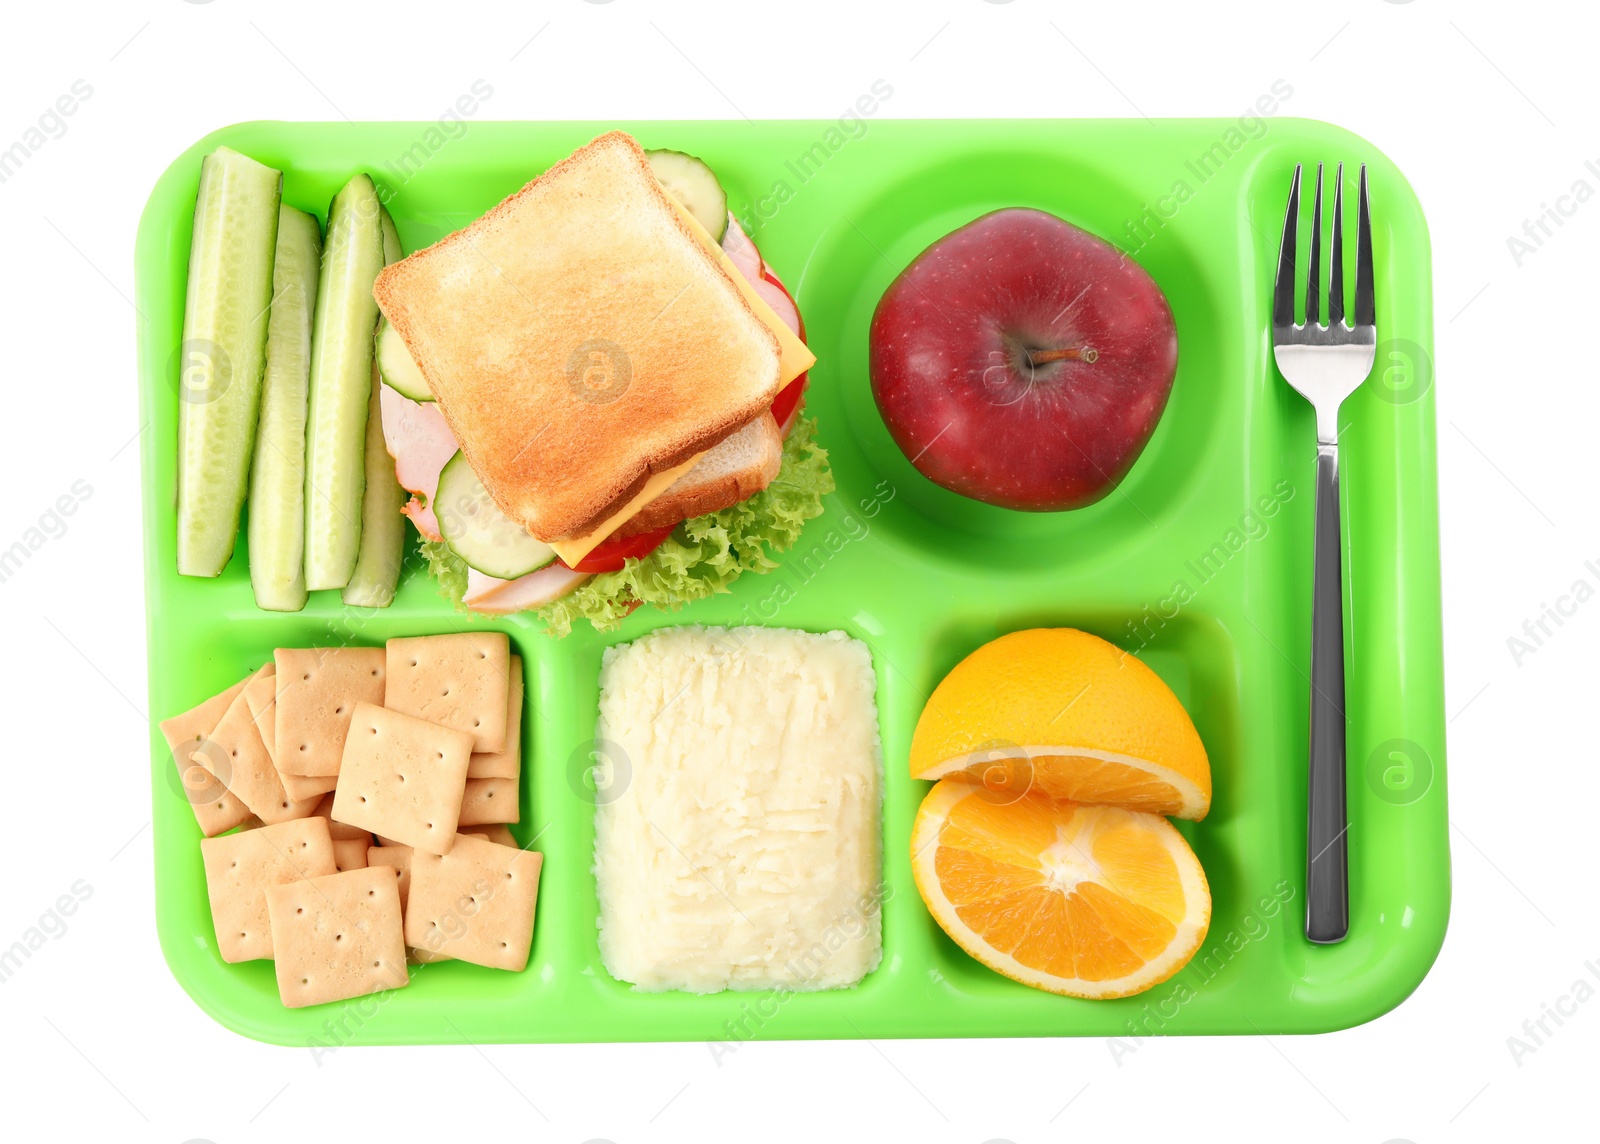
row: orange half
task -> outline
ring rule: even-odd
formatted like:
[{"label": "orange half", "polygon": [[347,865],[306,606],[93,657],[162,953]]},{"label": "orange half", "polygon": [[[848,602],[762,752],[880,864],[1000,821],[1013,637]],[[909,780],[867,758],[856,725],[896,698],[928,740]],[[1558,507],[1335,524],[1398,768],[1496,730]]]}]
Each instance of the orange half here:
[{"label": "orange half", "polygon": [[1139,993],[1168,979],[1188,962],[1205,938],[1212,904],[1203,869],[1185,840],[1164,817],[1117,807],[1080,805],[1051,799],[1036,791],[1011,796],[965,782],[946,780],[932,788],[919,810],[912,836],[913,873],[919,890],[935,920],[968,954],[996,971],[1032,987],[1076,997],[1111,998]]},{"label": "orange half", "polygon": [[930,781],[956,777],[998,791],[1038,790],[1052,799],[1109,805],[1196,820],[1206,817],[1212,797],[1211,771],[1204,745],[1183,705],[1157,674],[1137,658],[1102,639],[1075,629],[1035,629],[1011,633],[980,647],[955,667],[934,690],[915,728],[910,755],[912,776]]}]

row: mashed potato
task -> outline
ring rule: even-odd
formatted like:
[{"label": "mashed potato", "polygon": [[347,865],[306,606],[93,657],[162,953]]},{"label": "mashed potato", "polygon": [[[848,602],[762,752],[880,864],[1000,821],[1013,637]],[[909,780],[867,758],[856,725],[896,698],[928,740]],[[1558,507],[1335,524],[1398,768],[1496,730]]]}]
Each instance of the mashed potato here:
[{"label": "mashed potato", "polygon": [[841,632],[818,634],[783,629],[682,627],[660,630],[605,652],[600,680],[595,867],[600,902],[599,945],[606,968],[615,977],[645,990],[831,989],[854,984],[878,964],[882,947],[878,895],[880,852],[880,748],[873,667],[867,646]]}]

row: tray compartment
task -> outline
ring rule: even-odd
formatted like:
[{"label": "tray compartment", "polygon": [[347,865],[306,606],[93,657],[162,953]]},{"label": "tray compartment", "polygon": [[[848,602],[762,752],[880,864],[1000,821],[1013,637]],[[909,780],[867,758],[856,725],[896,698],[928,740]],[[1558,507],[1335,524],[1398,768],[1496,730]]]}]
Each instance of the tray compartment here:
[{"label": "tray compartment", "polygon": [[1138,539],[1182,507],[1199,456],[1209,449],[1227,405],[1227,332],[1212,300],[1224,289],[1225,267],[1216,267],[1181,239],[1165,242],[1146,265],[1168,291],[1179,333],[1179,369],[1167,410],[1142,455],[1122,485],[1099,503],[1071,513],[1019,513],[968,500],[924,480],[894,445],[872,399],[866,377],[867,333],[877,302],[894,278],[933,241],[980,216],[1009,205],[1044,209],[1101,236],[1117,236],[1140,211],[1140,196],[1120,180],[1112,164],[1080,161],[1043,149],[983,152],[919,165],[901,180],[865,191],[859,212],[832,222],[821,237],[806,278],[846,285],[819,297],[820,314],[807,297],[808,322],[841,335],[820,348],[816,388],[839,400],[850,433],[829,438],[841,487],[853,497],[879,495],[885,483],[895,494],[883,522],[903,540],[939,557],[958,557],[983,567],[1057,567]]}]

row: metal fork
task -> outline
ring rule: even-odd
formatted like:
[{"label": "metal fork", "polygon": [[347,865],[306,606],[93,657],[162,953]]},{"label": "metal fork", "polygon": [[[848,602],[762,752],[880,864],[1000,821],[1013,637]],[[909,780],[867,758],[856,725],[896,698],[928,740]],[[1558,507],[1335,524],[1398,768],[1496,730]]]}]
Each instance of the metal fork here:
[{"label": "metal fork", "polygon": [[1306,897],[1306,938],[1315,943],[1334,943],[1346,937],[1349,917],[1346,788],[1346,736],[1337,421],[1340,404],[1368,378],[1375,360],[1376,335],[1370,212],[1366,166],[1360,170],[1356,274],[1352,325],[1344,321],[1342,194],[1343,164],[1338,165],[1332,223],[1326,326],[1319,322],[1322,167],[1319,162],[1310,243],[1304,324],[1295,322],[1295,264],[1302,167],[1295,167],[1285,218],[1274,293],[1273,324],[1274,355],[1281,374],[1315,407],[1318,446],[1311,674]]}]

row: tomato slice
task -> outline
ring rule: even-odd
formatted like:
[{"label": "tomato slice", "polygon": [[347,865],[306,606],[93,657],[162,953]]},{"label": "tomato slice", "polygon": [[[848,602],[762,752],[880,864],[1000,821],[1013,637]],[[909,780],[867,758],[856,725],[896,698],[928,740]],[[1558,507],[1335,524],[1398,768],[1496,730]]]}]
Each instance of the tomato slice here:
[{"label": "tomato slice", "polygon": [[781,429],[786,432],[803,400],[808,374],[802,373],[782,389],[772,404],[771,412]]},{"label": "tomato slice", "polygon": [[628,558],[641,558],[653,551],[670,535],[675,525],[622,538],[610,538],[598,545],[571,570],[581,573],[601,573],[621,570]]}]

